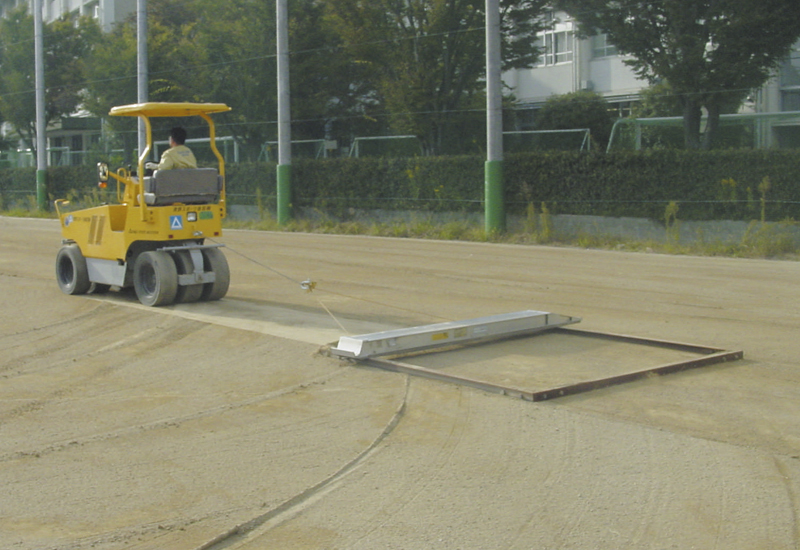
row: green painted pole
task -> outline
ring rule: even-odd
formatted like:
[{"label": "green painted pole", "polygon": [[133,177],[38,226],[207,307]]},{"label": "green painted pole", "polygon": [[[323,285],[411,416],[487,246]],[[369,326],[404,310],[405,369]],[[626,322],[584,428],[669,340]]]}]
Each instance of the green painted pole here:
[{"label": "green painted pole", "polygon": [[37,165],[36,182],[37,207],[41,211],[49,211],[47,187],[47,143],[45,113],[44,46],[42,12],[42,0],[34,0],[33,4],[34,16],[35,92],[36,126],[36,161]]},{"label": "green painted pole", "polygon": [[502,100],[500,20],[499,0],[486,0],[486,52],[487,128],[487,159],[485,165],[485,230],[487,234],[504,232],[506,228],[503,176],[503,137]]},{"label": "green painted pole", "polygon": [[47,170],[36,170],[36,186],[37,206],[40,211],[49,211],[49,204],[47,186]]},{"label": "green painted pole", "polygon": [[276,0],[277,37],[277,71],[278,135],[277,197],[277,220],[280,226],[288,223],[292,217],[291,206],[291,123],[289,74],[289,47],[288,0]]},{"label": "green painted pole", "polygon": [[279,225],[285,225],[291,220],[292,216],[291,191],[291,180],[292,164],[279,164],[277,167],[277,220]]},{"label": "green painted pole", "polygon": [[485,230],[487,234],[492,233],[504,232],[506,229],[506,219],[504,197],[503,168],[503,160],[485,161]]}]

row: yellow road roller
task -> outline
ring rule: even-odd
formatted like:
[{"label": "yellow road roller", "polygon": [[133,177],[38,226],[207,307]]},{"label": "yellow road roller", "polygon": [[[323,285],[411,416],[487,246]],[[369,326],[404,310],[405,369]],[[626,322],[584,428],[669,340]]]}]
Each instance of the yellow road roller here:
[{"label": "yellow road roller", "polygon": [[[215,143],[215,127],[211,115],[231,110],[227,105],[207,103],[157,103],[153,102],[114,107],[109,115],[137,117],[143,121],[146,132],[146,149],[141,152],[135,172],[123,167],[112,173],[104,162],[97,165],[101,188],[116,182],[116,202],[69,212],[69,200],[58,199],[55,204],[62,230],[62,246],[56,256],[56,276],[59,287],[67,294],[105,293],[113,287],[124,289],[133,287],[140,302],[148,306],[161,306],[176,303],[217,300],[227,293],[230,281],[229,266],[215,239],[222,236],[222,221],[226,215],[224,160]],[[189,168],[147,171],[145,165],[153,145],[151,121],[152,117],[200,117],[209,125],[210,148],[217,160],[217,167]]]}]

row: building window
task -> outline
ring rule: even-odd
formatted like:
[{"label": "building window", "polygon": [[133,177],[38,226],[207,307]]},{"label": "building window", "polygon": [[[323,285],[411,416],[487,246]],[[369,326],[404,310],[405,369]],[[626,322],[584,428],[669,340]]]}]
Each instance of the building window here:
[{"label": "building window", "polygon": [[572,62],[573,58],[573,51],[574,37],[572,31],[561,30],[563,31],[547,31],[539,34],[538,45],[543,52],[539,59],[538,64],[544,66],[556,65],[556,64]]},{"label": "building window", "polygon": [[610,102],[608,110],[613,118],[626,118],[631,116],[632,112],[633,102],[629,101],[620,101],[618,102]]},{"label": "building window", "polygon": [[608,38],[606,34],[594,35],[591,39],[592,51],[592,57],[595,58],[609,57],[618,55],[618,50],[616,46],[608,42]]},{"label": "building window", "polygon": [[791,90],[782,90],[782,111],[800,111],[800,89],[795,89]]},{"label": "building window", "polygon": [[782,64],[780,72],[780,84],[784,87],[793,87],[800,86],[800,42],[795,45],[787,58]]}]

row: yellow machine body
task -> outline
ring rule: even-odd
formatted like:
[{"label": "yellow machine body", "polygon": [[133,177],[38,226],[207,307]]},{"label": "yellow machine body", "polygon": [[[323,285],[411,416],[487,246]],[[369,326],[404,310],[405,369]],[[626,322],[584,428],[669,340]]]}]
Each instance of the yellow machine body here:
[{"label": "yellow machine body", "polygon": [[143,120],[146,131],[146,147],[139,157],[136,174],[146,174],[145,165],[152,148],[151,117],[200,117],[209,124],[210,147],[218,162],[217,168],[182,169],[156,172],[141,178],[122,168],[113,173],[103,164],[99,165],[101,187],[110,179],[116,182],[117,202],[69,212],[69,201],[57,200],[55,204],[61,224],[64,245],[57,258],[56,275],[62,291],[69,294],[81,294],[91,291],[104,291],[113,286],[122,288],[134,285],[141,301],[147,305],[165,305],[173,302],[220,298],[226,292],[229,278],[227,263],[219,250],[220,244],[206,244],[205,240],[222,236],[222,221],[226,215],[225,182],[225,163],[216,146],[215,125],[210,115],[231,110],[226,105],[203,103],[143,103],[112,108],[111,116],[134,116]]},{"label": "yellow machine body", "polygon": [[[183,241],[201,238],[216,238],[222,235],[221,219],[222,213],[218,205],[173,205],[148,208],[148,218],[144,221],[138,219],[135,212],[131,215],[132,208],[128,205],[103,205],[61,215],[62,235],[65,239],[78,243],[85,258],[111,259],[124,261],[128,250],[133,243],[139,241]],[[188,217],[197,221],[187,221]]]}]

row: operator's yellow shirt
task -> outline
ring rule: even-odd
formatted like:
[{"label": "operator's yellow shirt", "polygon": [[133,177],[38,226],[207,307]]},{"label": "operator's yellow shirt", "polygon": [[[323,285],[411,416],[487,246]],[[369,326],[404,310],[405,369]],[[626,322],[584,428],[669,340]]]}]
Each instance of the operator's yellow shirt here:
[{"label": "operator's yellow shirt", "polygon": [[189,168],[197,168],[197,162],[195,157],[191,150],[186,145],[178,145],[164,151],[162,155],[158,166],[158,170]]}]

